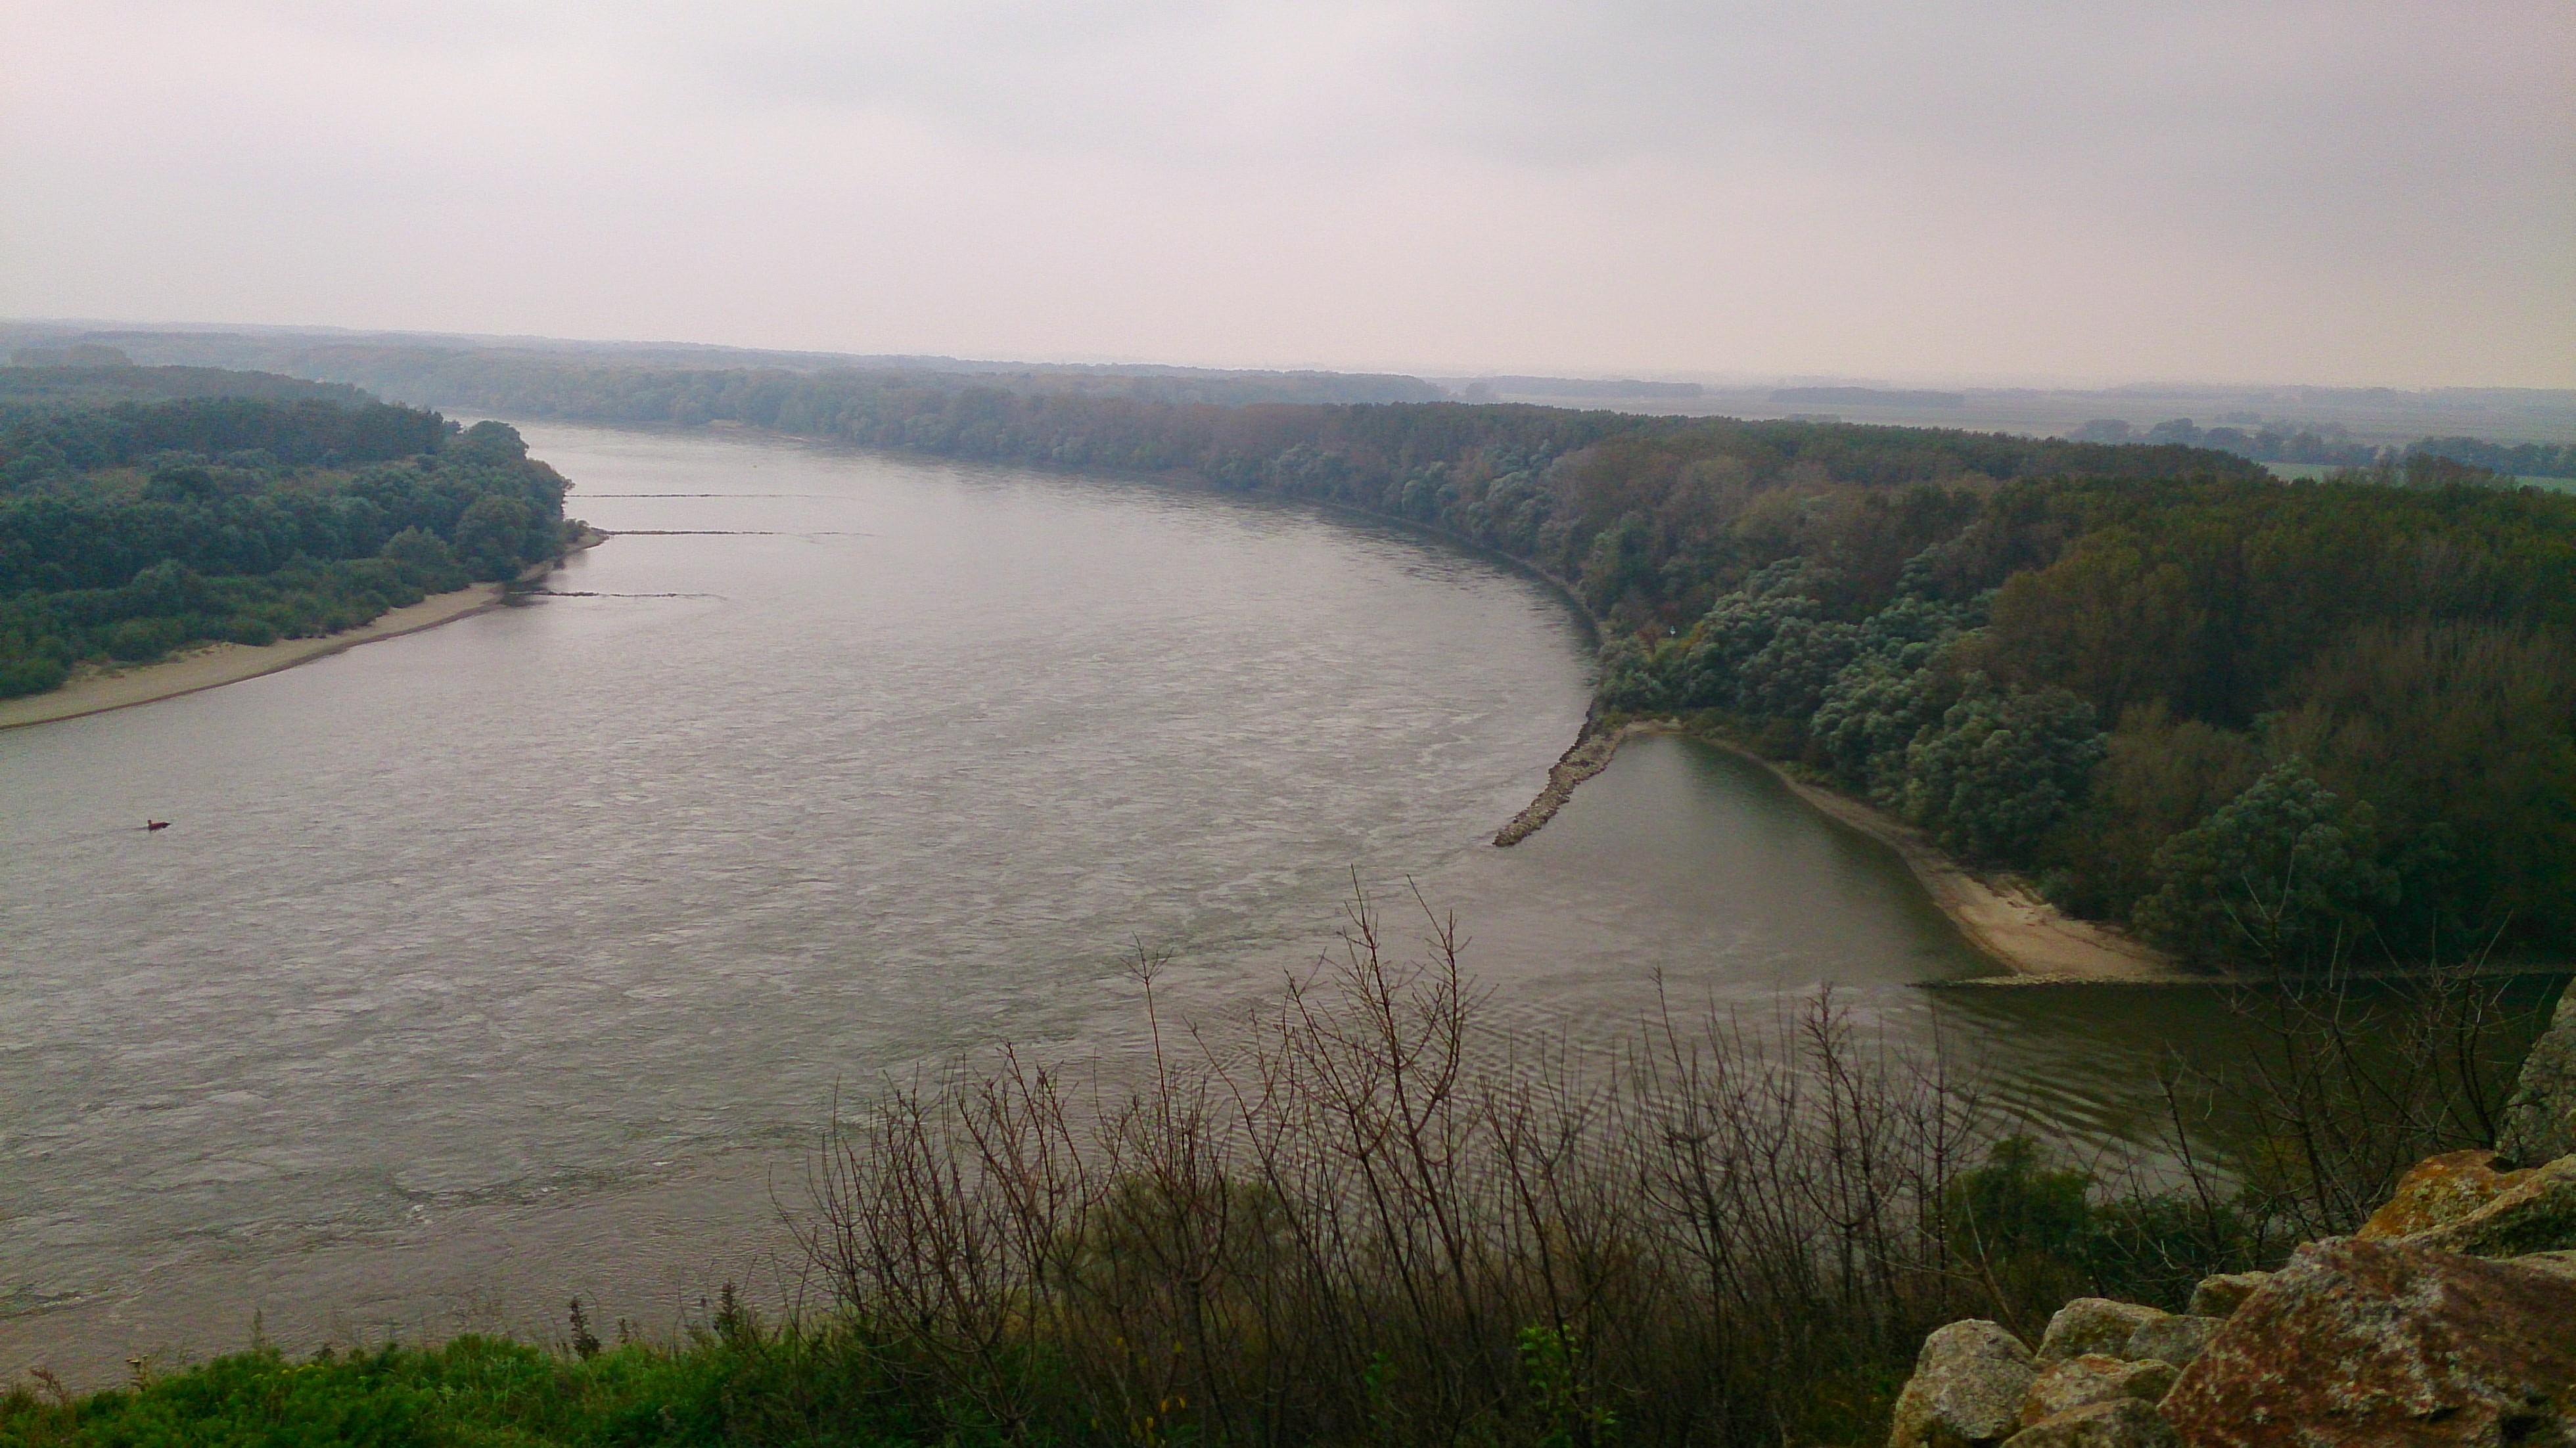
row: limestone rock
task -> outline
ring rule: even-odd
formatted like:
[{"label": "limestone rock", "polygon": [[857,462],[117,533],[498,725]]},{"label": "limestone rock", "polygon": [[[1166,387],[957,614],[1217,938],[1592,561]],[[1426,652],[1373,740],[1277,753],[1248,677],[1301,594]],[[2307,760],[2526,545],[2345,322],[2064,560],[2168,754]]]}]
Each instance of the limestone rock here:
[{"label": "limestone rock", "polygon": [[2301,1448],[2322,1444],[2430,1448],[2434,1445],[2576,1445],[2576,1284],[2542,1271],[2421,1248],[2406,1242],[2343,1240],[2309,1244],[2235,1313],[2161,1403],[2162,1414],[2191,1448]]},{"label": "limestone rock", "polygon": [[2226,1319],[2218,1316],[2163,1315],[2142,1323],[2133,1331],[2121,1355],[2130,1360],[2161,1362],[2181,1369],[2197,1357]]},{"label": "limestone rock", "polygon": [[2468,1150],[2429,1157],[2408,1171],[2389,1198],[2353,1235],[2365,1240],[2405,1236],[2460,1219],[2479,1210],[2526,1178],[2527,1172],[2500,1169],[2497,1157],[2483,1150]]},{"label": "limestone rock", "polygon": [[2567,1156],[2515,1175],[2515,1182],[2471,1213],[2398,1239],[2412,1246],[2479,1256],[2504,1257],[2576,1249],[2576,1156]]},{"label": "limestone rock", "polygon": [[2230,1315],[2273,1275],[2268,1272],[2253,1272],[2215,1275],[2205,1278],[2195,1287],[2188,1310],[2191,1315],[2223,1318]]},{"label": "limestone rock", "polygon": [[1918,1356],[1915,1373],[1902,1390],[1895,1406],[1889,1448],[1956,1448],[2001,1440],[2016,1429],[2023,1400],[2036,1373],[2030,1350],[2002,1326],[1986,1320],[1967,1320],[1946,1325],[1928,1336]]},{"label": "limestone rock", "polygon": [[2509,1159],[2532,1166],[2576,1153],[2576,985],[2563,991],[2550,1024],[2524,1062],[2513,1094],[2507,1101],[2498,1147]]},{"label": "limestone rock", "polygon": [[2180,1439],[2152,1405],[2134,1398],[2104,1402],[2076,1409],[2035,1423],[2006,1441],[2005,1448],[2175,1448]]},{"label": "limestone rock", "polygon": [[2100,1354],[2082,1354],[2043,1369],[2024,1396],[2021,1420],[2031,1424],[2084,1407],[2127,1398],[2152,1403],[2160,1399],[2176,1379],[2176,1368],[2161,1361],[2131,1362]]},{"label": "limestone rock", "polygon": [[2126,1358],[2128,1341],[2141,1325],[2167,1315],[2154,1308],[2102,1298],[2078,1298],[2059,1310],[2050,1320],[2037,1353],[2041,1362],[2051,1363],[2087,1353],[2097,1353]]}]

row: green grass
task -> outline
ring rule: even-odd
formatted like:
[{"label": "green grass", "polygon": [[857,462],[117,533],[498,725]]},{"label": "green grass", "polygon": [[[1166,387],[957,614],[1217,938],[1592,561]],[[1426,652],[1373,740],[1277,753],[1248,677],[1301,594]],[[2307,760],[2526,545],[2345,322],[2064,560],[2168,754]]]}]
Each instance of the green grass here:
[{"label": "green grass", "polygon": [[913,1417],[886,1357],[848,1333],[806,1336],[753,1332],[671,1348],[628,1343],[583,1358],[500,1338],[463,1337],[436,1348],[389,1347],[296,1360],[268,1348],[224,1357],[126,1389],[76,1396],[34,1382],[0,1394],[0,1448],[53,1448],[57,1445],[420,1445],[424,1448],[512,1448],[516,1445],[900,1444],[973,1441],[982,1434],[959,1432],[960,1414],[942,1412],[935,1427]]}]

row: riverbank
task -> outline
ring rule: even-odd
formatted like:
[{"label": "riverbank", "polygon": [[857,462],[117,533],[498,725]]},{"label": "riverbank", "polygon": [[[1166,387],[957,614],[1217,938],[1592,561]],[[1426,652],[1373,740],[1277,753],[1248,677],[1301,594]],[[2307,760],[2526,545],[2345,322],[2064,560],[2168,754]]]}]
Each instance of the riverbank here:
[{"label": "riverbank", "polygon": [[2068,916],[2018,883],[1982,878],[1940,850],[1922,832],[1862,802],[1798,778],[1770,759],[1721,737],[1685,730],[1676,720],[1630,720],[1602,730],[1590,726],[1554,767],[1540,795],[1494,837],[1496,846],[1514,845],[1546,824],[1580,784],[1606,768],[1623,742],[1643,734],[1685,733],[1761,766],[1810,807],[1894,850],[1933,901],[1975,949],[2012,972],[2011,983],[2193,983],[2206,981],[2165,954],[2113,928]]},{"label": "riverbank", "polygon": [[[0,730],[63,720],[154,702],[267,675],[366,644],[425,630],[499,606],[508,596],[503,583],[479,583],[390,611],[365,624],[326,635],[279,641],[262,647],[219,642],[158,662],[81,674],[47,693],[0,701]],[[532,566],[518,581],[531,582],[562,566],[562,557]],[[589,528],[564,556],[606,540],[607,534]]]},{"label": "riverbank", "polygon": [[2017,882],[1991,880],[1977,875],[1939,849],[1921,832],[1862,802],[1797,778],[1775,763],[1726,740],[1697,736],[1764,767],[1810,806],[1894,850],[1937,905],[1977,950],[2029,981],[2184,983],[2206,981],[2162,952],[2111,927],[2070,917]]},{"label": "riverbank", "polygon": [[423,630],[497,606],[505,595],[501,584],[486,583],[428,598],[410,606],[389,611],[367,624],[320,637],[282,640],[262,647],[219,642],[161,662],[80,675],[49,692],[0,702],[0,729],[57,721],[153,702],[266,675],[364,644]]}]

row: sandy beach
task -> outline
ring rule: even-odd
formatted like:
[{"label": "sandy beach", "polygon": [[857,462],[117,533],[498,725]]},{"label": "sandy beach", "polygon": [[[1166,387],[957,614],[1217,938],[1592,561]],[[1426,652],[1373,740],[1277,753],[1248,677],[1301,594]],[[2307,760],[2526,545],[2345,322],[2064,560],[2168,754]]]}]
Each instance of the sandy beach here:
[{"label": "sandy beach", "polygon": [[367,624],[325,636],[284,640],[260,647],[220,642],[161,662],[80,675],[47,693],[0,701],[0,729],[50,722],[156,701],[261,676],[364,644],[429,628],[497,606],[504,594],[501,584],[482,583],[388,612]]},{"label": "sandy beach", "polygon": [[2110,927],[2070,917],[2018,884],[1982,879],[1939,850],[1923,832],[1861,802],[1795,778],[1773,762],[1721,740],[1708,741],[1762,765],[1812,807],[1894,849],[1944,913],[1980,951],[2023,977],[2035,980],[2192,982],[2207,979],[2185,970],[2169,956]]},{"label": "sandy beach", "polygon": [[[2186,983],[2204,981],[2161,952],[2113,928],[2069,917],[2019,884],[1982,879],[1942,852],[1921,832],[1864,803],[1796,778],[1771,760],[1722,739],[1693,735],[1763,767],[1811,807],[1895,850],[1940,909],[1977,950],[2013,972],[2013,983],[2076,982]],[[1621,743],[1640,734],[1685,732],[1672,720],[1640,720],[1607,731],[1587,731],[1551,771],[1549,782],[1535,801],[1495,836],[1498,847],[1515,843],[1544,826],[1578,784],[1605,769]]]},{"label": "sandy beach", "polygon": [[[83,716],[161,700],[262,676],[369,643],[413,633],[499,606],[507,595],[503,583],[479,583],[382,614],[368,624],[318,637],[284,640],[260,647],[217,642],[160,662],[78,673],[54,691],[0,702],[0,730]],[[563,556],[531,565],[519,575],[519,584],[533,583],[563,566],[564,558],[604,542],[611,534],[586,525]]]}]

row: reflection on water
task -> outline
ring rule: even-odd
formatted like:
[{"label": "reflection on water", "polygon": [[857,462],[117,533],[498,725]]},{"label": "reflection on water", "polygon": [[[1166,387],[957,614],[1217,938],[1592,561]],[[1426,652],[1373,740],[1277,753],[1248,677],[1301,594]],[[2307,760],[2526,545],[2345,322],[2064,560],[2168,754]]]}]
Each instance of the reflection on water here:
[{"label": "reflection on water", "polygon": [[574,561],[549,598],[208,694],[0,735],[0,1370],[43,1359],[94,1376],[135,1350],[238,1345],[255,1308],[283,1340],[488,1321],[542,1326],[571,1292],[660,1325],[709,1281],[759,1271],[804,1142],[835,1092],[1004,1038],[1112,1057],[1136,1040],[1122,957],[1137,944],[1172,951],[1174,1005],[1210,1017],[1258,1000],[1327,942],[1352,881],[1399,900],[1407,880],[1464,922],[1502,1022],[1602,1039],[1632,1028],[1658,1001],[1741,1006],[1834,982],[1865,1019],[1917,1038],[1941,1015],[2036,1106],[2090,1131],[2134,1128],[2164,1051],[2210,1040],[2212,1005],[2194,991],[1928,993],[1915,985],[1981,969],[1887,851],[1815,815],[1757,767],[1676,739],[1637,743],[1536,837],[1510,852],[1483,843],[1526,800],[1582,718],[1587,660],[1581,629],[1542,588],[1435,545],[1293,510],[1136,485],[903,461],[744,438],[531,427],[534,448],[577,481],[576,511],[628,535]]}]

